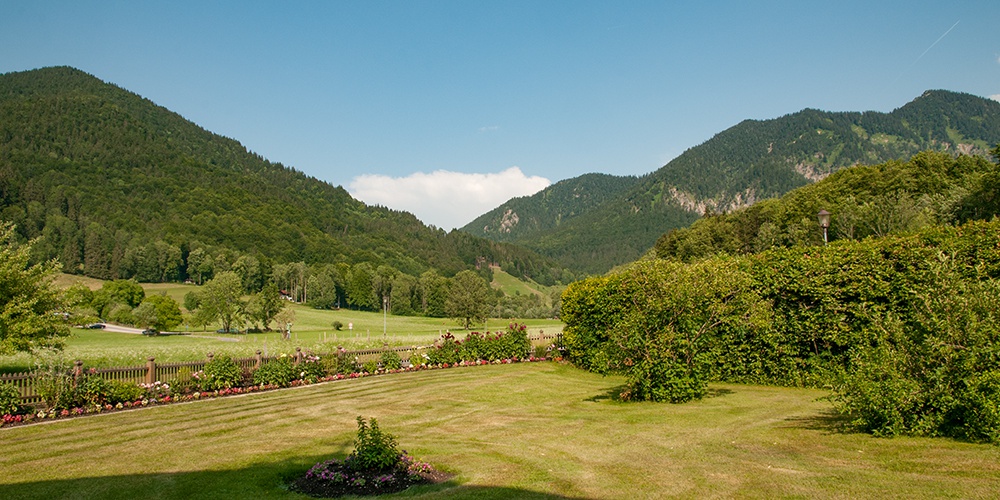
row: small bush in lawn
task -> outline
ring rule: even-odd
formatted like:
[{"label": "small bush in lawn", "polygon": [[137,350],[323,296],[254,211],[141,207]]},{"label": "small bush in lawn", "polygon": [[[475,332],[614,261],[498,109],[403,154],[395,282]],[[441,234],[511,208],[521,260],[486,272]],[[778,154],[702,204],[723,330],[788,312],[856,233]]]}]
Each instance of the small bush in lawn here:
[{"label": "small bush in lawn", "polygon": [[335,330],[340,331],[343,327],[343,323],[340,321],[333,321],[332,325]]},{"label": "small bush in lawn", "polygon": [[292,489],[312,496],[333,497],[347,495],[367,495],[386,494],[401,491],[412,485],[440,481],[451,477],[435,471],[429,464],[417,461],[407,454],[398,450],[395,437],[382,431],[373,417],[368,423],[359,415],[357,437],[355,441],[355,450],[344,460],[331,460],[318,463],[292,484]]},{"label": "small bush in lawn", "polygon": [[348,456],[347,461],[353,470],[371,470],[381,472],[389,469],[397,465],[400,457],[395,437],[391,434],[382,432],[375,418],[370,418],[370,423],[365,421],[363,417],[357,416],[358,432],[355,441],[355,450]]},{"label": "small bush in lawn", "polygon": [[398,353],[394,351],[386,351],[381,356],[381,362],[384,369],[389,370],[396,370],[400,369],[402,365],[402,361]]},{"label": "small bush in lawn", "polygon": [[238,365],[228,356],[219,356],[214,358],[205,365],[203,371],[203,376],[200,383],[203,390],[216,390],[230,388],[239,385],[243,376],[242,371]]},{"label": "small bush in lawn", "polygon": [[10,414],[13,415],[18,413],[20,409],[20,390],[9,384],[0,384],[0,415]]},{"label": "small bush in lawn", "polygon": [[296,368],[288,357],[283,357],[264,363],[262,366],[253,372],[253,382],[257,385],[273,385],[281,387],[286,387],[297,378]]}]

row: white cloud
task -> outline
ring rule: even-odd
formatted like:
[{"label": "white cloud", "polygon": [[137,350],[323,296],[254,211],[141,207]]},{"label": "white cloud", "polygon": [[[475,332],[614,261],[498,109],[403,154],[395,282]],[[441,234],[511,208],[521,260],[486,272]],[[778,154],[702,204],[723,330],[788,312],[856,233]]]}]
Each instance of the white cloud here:
[{"label": "white cloud", "polygon": [[349,185],[349,192],[356,198],[370,205],[382,205],[393,209],[406,211],[415,214],[422,222],[448,230],[462,226],[514,197],[531,195],[552,184],[548,179],[538,176],[526,176],[516,165],[498,173],[463,173],[440,170],[429,173],[418,172],[405,177],[396,178],[383,175],[362,175],[354,178]]},{"label": "white cloud", "polygon": [[989,96],[989,98],[996,101],[1000,101],[1000,94],[996,94]]}]

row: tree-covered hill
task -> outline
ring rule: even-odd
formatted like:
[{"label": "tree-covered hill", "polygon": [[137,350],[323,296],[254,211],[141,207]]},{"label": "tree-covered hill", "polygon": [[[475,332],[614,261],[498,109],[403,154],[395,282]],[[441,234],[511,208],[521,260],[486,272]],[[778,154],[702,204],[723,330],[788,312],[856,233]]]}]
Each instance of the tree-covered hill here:
[{"label": "tree-covered hill", "polygon": [[534,195],[514,198],[493,210],[479,217],[461,229],[466,232],[498,241],[514,241],[527,240],[540,233],[556,230],[561,225],[598,207],[609,200],[616,199],[619,195],[635,185],[639,179],[633,176],[615,176],[607,174],[591,173],[558,182]]},{"label": "tree-covered hill", "polygon": [[[828,240],[858,240],[870,237],[885,237],[893,233],[910,232],[929,226],[960,224],[975,220],[989,220],[1000,212],[1000,166],[981,156],[953,156],[937,152],[921,152],[905,162],[895,160],[875,165],[863,165],[839,171],[821,181],[795,189],[778,198],[765,200],[748,207],[704,217],[687,228],[672,230],[661,237],[654,246],[657,257],[688,262],[719,254],[752,254],[773,248],[823,244],[823,234],[817,215],[821,209],[831,213],[827,234]],[[1000,147],[993,150],[1000,161]]]},{"label": "tree-covered hill", "polygon": [[60,67],[0,75],[0,218],[15,223],[22,239],[41,238],[35,246],[36,258],[58,257],[66,271],[101,278],[133,277],[145,281],[183,280],[189,272],[188,256],[194,251],[232,264],[240,254],[271,263],[335,263],[385,265],[414,276],[433,268],[448,276],[484,263],[497,263],[510,273],[548,284],[564,277],[552,262],[520,247],[427,227],[409,213],[363,204],[343,190],[255,154],[238,142],[212,133],[144,98],[72,68]]},{"label": "tree-covered hill", "polygon": [[[985,155],[1000,139],[1000,103],[967,94],[938,90],[928,92],[891,113],[871,112],[827,112],[809,109],[771,120],[746,120],[687,151],[658,170],[637,180],[635,185],[604,201],[576,210],[576,217],[557,225],[550,219],[547,225],[525,217],[511,205],[506,220],[532,220],[530,230],[506,233],[482,232],[482,227],[490,224],[469,225],[465,230],[491,238],[518,243],[558,260],[565,266],[581,272],[601,273],[616,265],[635,260],[668,230],[685,227],[704,214],[726,212],[772,198],[858,164],[876,164],[899,159],[907,159],[921,151],[937,151],[952,155]],[[538,203],[547,198],[544,191],[526,200]],[[538,208],[522,207],[523,213],[542,213]]]}]

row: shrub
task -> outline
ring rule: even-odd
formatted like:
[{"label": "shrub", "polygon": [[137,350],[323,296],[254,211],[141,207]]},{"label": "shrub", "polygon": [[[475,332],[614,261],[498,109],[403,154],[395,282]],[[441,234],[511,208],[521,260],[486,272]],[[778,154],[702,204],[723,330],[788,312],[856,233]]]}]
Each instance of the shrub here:
[{"label": "shrub", "polygon": [[503,359],[521,359],[527,357],[531,348],[531,343],[528,337],[526,325],[515,323],[510,323],[508,327],[507,331],[503,333],[499,339],[501,347],[501,355]]},{"label": "shrub", "polygon": [[176,378],[171,385],[171,391],[175,394],[187,394],[197,391],[199,386],[199,381],[194,379],[194,375],[188,367],[181,367],[178,372]]},{"label": "shrub", "polygon": [[342,330],[343,326],[344,326],[342,322],[338,320],[336,320],[332,322],[332,324],[333,328],[338,331]]},{"label": "shrub", "polygon": [[483,335],[478,332],[469,332],[459,346],[458,351],[458,356],[460,360],[470,361],[474,361],[485,358],[486,341]]},{"label": "shrub", "polygon": [[306,355],[296,368],[297,370],[297,375],[299,379],[314,382],[326,375],[326,372],[321,358],[314,355]]},{"label": "shrub", "polygon": [[253,372],[253,383],[259,385],[273,385],[281,387],[286,387],[297,378],[296,370],[292,363],[291,359],[283,356],[277,359],[265,363],[259,368]]},{"label": "shrub", "polygon": [[391,469],[399,464],[401,455],[397,448],[396,438],[392,435],[381,431],[375,418],[371,418],[369,424],[361,416],[357,416],[358,432],[355,441],[355,449],[347,460],[353,470],[383,471]]},{"label": "shrub", "polygon": [[387,351],[382,353],[381,358],[381,363],[383,368],[387,370],[396,370],[400,369],[402,365],[402,361],[398,353],[394,351]]},{"label": "shrub", "polygon": [[88,375],[77,386],[81,396],[87,403],[94,405],[102,405],[108,403],[108,396],[110,392],[110,386],[108,381],[101,377],[94,375]]},{"label": "shrub", "polygon": [[421,484],[443,479],[443,475],[433,469],[430,464],[417,461],[404,452],[398,452],[394,436],[380,430],[376,420],[372,418],[369,425],[362,417],[358,417],[359,428],[354,451],[344,460],[331,459],[318,463],[291,484],[291,489],[314,497],[331,498],[349,495],[355,496],[380,495],[401,491],[414,484]]},{"label": "shrub", "polygon": [[451,364],[455,363],[459,361],[459,351],[460,345],[455,338],[450,332],[446,332],[433,347],[428,352],[428,362],[432,364],[442,364],[446,363]]},{"label": "shrub", "polygon": [[969,282],[961,279],[951,262],[932,265],[932,278],[923,289],[911,290],[912,312],[907,315],[892,314],[871,329],[869,337],[870,346],[856,345],[851,352],[851,368],[834,388],[833,400],[839,410],[853,418],[852,422],[857,428],[878,435],[942,435],[982,442],[1000,443],[1000,371],[996,364],[1000,342],[1000,320],[995,313],[1000,307],[1000,286],[995,281]]},{"label": "shrub", "polygon": [[423,348],[415,350],[409,352],[409,362],[411,367],[419,367],[423,366],[427,363],[426,352]]},{"label": "shrub", "polygon": [[204,366],[203,373],[200,383],[202,389],[211,391],[239,386],[244,374],[238,365],[228,356],[216,356]]},{"label": "shrub", "polygon": [[363,371],[367,373],[372,374],[376,373],[378,369],[378,365],[377,362],[373,360],[370,360],[363,363],[362,366]]},{"label": "shrub", "polygon": [[50,410],[70,409],[80,405],[80,398],[72,376],[68,367],[57,361],[44,366],[40,366],[33,372],[36,393],[40,396],[46,408]]},{"label": "shrub", "polygon": [[11,415],[19,413],[20,408],[20,390],[12,385],[10,384],[0,384],[0,415],[11,414]]},{"label": "shrub", "polygon": [[145,389],[134,383],[116,380],[110,380],[107,385],[108,389],[107,400],[107,404],[113,404],[138,401],[142,399],[145,395]]},{"label": "shrub", "polygon": [[348,358],[345,350],[341,349],[335,355],[325,356],[318,362],[325,375],[347,374],[355,372],[355,365],[353,361]]},{"label": "shrub", "polygon": [[551,343],[549,346],[534,346],[532,355],[536,358],[546,358],[550,354],[552,349]]}]

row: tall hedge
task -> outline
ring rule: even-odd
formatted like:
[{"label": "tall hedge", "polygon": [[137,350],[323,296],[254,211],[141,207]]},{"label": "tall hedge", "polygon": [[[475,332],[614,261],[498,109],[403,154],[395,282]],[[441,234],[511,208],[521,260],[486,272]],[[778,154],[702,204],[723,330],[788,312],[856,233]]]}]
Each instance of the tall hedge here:
[{"label": "tall hedge", "polygon": [[681,402],[702,396],[707,380],[832,388],[835,404],[860,428],[879,434],[951,435],[979,441],[1000,442],[1000,342],[997,315],[1000,298],[1000,221],[970,223],[960,227],[938,227],[909,235],[841,242],[827,246],[778,249],[751,256],[717,257],[686,265],[668,261],[644,261],[613,274],[572,284],[563,295],[564,341],[568,357],[580,366],[601,373],[620,373],[627,376],[622,398]]}]

